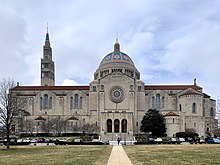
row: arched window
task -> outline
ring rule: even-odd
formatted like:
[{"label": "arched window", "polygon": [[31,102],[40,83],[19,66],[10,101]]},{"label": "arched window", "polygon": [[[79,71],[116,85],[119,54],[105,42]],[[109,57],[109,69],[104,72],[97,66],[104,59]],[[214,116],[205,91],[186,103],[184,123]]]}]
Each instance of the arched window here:
[{"label": "arched window", "polygon": [[40,98],[40,108],[42,109],[43,102],[43,98],[41,96]]},{"label": "arched window", "polygon": [[60,97],[59,100],[59,106],[63,106],[63,97]]},{"label": "arched window", "polygon": [[112,133],[112,121],[113,120],[109,119],[107,121],[107,133]]},{"label": "arched window", "polygon": [[49,100],[49,109],[52,109],[52,97],[50,97]]},{"label": "arched window", "polygon": [[115,119],[114,122],[114,131],[115,133],[119,133],[119,126],[120,124],[119,119]]},{"label": "arched window", "polygon": [[74,103],[74,109],[78,109],[78,94],[75,94]]},{"label": "arched window", "polygon": [[121,127],[122,133],[127,133],[127,121],[128,120],[124,119],[122,121]]},{"label": "arched window", "polygon": [[213,117],[214,117],[214,112],[213,107],[211,107],[210,112],[210,116]]},{"label": "arched window", "polygon": [[83,99],[84,98],[80,97],[79,108],[82,109]]},{"label": "arched window", "polygon": [[152,109],[154,109],[154,95],[152,98]]},{"label": "arched window", "polygon": [[70,97],[70,109],[73,109],[73,97]]},{"label": "arched window", "polygon": [[162,109],[164,109],[165,101],[165,97],[163,95],[162,100]]},{"label": "arched window", "polygon": [[196,113],[196,103],[193,103],[192,106],[192,113]]},{"label": "arched window", "polygon": [[156,94],[156,109],[159,110],[160,110],[160,94]]},{"label": "arched window", "polygon": [[172,122],[174,125],[175,121],[175,120],[174,117]]},{"label": "arched window", "polygon": [[182,111],[182,107],[180,103],[179,106],[179,111]]},{"label": "arched window", "polygon": [[46,109],[48,108],[48,96],[49,95],[45,94],[43,100],[43,108]]},{"label": "arched window", "polygon": [[101,91],[104,91],[104,85],[101,85]]}]

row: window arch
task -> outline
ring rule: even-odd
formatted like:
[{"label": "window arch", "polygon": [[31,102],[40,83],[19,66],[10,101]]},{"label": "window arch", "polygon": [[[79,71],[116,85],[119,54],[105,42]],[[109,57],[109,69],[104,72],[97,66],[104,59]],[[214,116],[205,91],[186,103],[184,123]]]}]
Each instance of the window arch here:
[{"label": "window arch", "polygon": [[160,108],[160,94],[156,94],[156,109],[159,110]]},{"label": "window arch", "polygon": [[101,91],[104,91],[104,85],[101,85]]},{"label": "window arch", "polygon": [[107,121],[107,133],[112,133],[112,121],[113,120],[109,119]]},{"label": "window arch", "polygon": [[121,126],[122,133],[127,133],[127,120],[125,119],[123,119],[121,123],[122,123]]},{"label": "window arch", "polygon": [[49,100],[49,109],[52,109],[52,97],[50,97]]},{"label": "window arch", "polygon": [[74,109],[78,109],[78,94],[75,94],[74,101]]},{"label": "window arch", "polygon": [[162,109],[164,109],[165,101],[165,97],[163,95],[162,100]]},{"label": "window arch", "polygon": [[80,109],[82,109],[83,99],[83,97],[80,97],[79,106]]},{"label": "window arch", "polygon": [[196,103],[193,103],[192,106],[192,113],[196,113]]},{"label": "window arch", "polygon": [[154,109],[154,99],[155,99],[153,95],[152,100],[152,109]]},{"label": "window arch", "polygon": [[46,109],[48,108],[48,95],[46,93],[43,98],[43,108]]},{"label": "window arch", "polygon": [[119,127],[120,123],[119,119],[115,119],[114,122],[114,131],[115,133],[119,133]]},{"label": "window arch", "polygon": [[73,97],[70,97],[70,109],[73,109]]},{"label": "window arch", "polygon": [[182,111],[182,107],[180,103],[179,106],[179,111]]},{"label": "window arch", "polygon": [[213,107],[211,107],[210,112],[210,116],[213,117],[214,117],[214,111]]},{"label": "window arch", "polygon": [[41,96],[40,98],[40,109],[42,109],[43,102],[43,98]]}]

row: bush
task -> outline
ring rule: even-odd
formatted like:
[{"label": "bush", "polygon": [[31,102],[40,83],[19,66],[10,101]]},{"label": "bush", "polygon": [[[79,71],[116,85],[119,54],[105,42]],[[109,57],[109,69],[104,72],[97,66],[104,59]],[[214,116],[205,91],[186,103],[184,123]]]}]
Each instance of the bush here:
[{"label": "bush", "polygon": [[177,132],[176,135],[176,137],[186,138],[189,137],[194,138],[192,137],[197,137],[200,135],[198,133],[190,132]]}]

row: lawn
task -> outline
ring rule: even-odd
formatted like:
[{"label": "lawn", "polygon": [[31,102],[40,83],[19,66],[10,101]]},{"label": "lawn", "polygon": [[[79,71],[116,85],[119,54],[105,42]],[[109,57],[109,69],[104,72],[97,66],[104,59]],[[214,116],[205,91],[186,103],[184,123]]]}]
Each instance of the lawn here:
[{"label": "lawn", "polygon": [[189,165],[187,164],[206,165],[215,165],[220,164],[220,145],[208,144],[201,145],[197,145],[193,144],[195,145],[142,145],[128,146],[124,146],[125,151],[131,160],[134,165],[146,165],[144,164],[153,165],[171,165],[181,164]]},{"label": "lawn", "polygon": [[6,151],[5,146],[0,146],[0,164],[5,164],[16,165],[20,164],[25,165],[36,165],[34,164],[46,165],[50,164],[51,165],[69,164],[80,165],[87,165],[96,164],[100,165],[107,164],[112,148],[112,146],[106,145],[74,145],[70,146],[66,145],[67,146],[15,146],[11,146],[11,150],[7,150]]}]

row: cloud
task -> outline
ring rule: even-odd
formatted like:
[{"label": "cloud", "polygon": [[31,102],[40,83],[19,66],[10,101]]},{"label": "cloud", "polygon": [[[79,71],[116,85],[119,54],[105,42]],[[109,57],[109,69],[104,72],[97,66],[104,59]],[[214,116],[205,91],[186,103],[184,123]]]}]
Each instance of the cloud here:
[{"label": "cloud", "polygon": [[219,72],[218,70],[219,64],[219,60],[220,49],[219,45],[220,41],[220,23],[213,21],[207,21],[199,23],[200,24],[190,31],[189,31],[183,36],[181,36],[172,41],[166,46],[166,50],[164,54],[157,59],[160,61],[160,68],[168,71],[179,77],[187,77],[187,75],[194,75],[195,77],[199,77],[208,87],[208,82],[212,82],[213,85],[217,87],[216,83],[220,82]]},{"label": "cloud", "polygon": [[64,86],[69,86],[82,85],[73,80],[67,79],[65,79],[61,85]]},{"label": "cloud", "polygon": [[1,23],[0,30],[0,52],[1,62],[0,69],[1,73],[0,76],[1,78],[6,77],[10,77],[16,79],[24,72],[23,67],[19,65],[21,64],[25,65],[24,64],[23,57],[23,53],[25,52],[24,48],[25,36],[25,23],[23,19],[19,16],[17,15],[16,11],[15,11],[7,6],[2,4],[0,8],[0,25]]},{"label": "cloud", "polygon": [[80,1],[50,1],[38,0],[37,2],[20,0],[19,2],[9,0],[0,2],[0,54],[1,58],[0,73],[2,77],[11,77],[25,85],[40,85],[40,59],[42,56],[42,47],[44,43],[47,21],[49,24],[49,31],[55,66],[55,71],[56,85],[69,84],[89,84],[93,79],[93,74],[104,56],[113,50],[116,34],[118,32],[122,51],[128,54],[133,60],[145,83],[161,84],[192,83],[193,78],[197,78],[207,92],[216,96],[220,97],[217,93],[217,82],[220,82],[218,71],[218,61],[220,61],[219,50],[219,42],[220,4],[218,1],[201,0],[189,1],[179,1],[169,0],[161,2],[160,0],[136,1],[129,0],[115,1],[88,0]]},{"label": "cloud", "polygon": [[203,75],[205,77],[212,76],[212,74],[216,74],[217,72],[216,68],[218,68],[219,62],[215,60],[219,58],[220,50],[219,44],[220,42],[220,24],[216,22],[203,22],[197,27],[183,36],[172,41],[167,45],[165,54],[157,60],[159,60],[161,64],[161,67],[177,75],[189,73],[195,73]]}]

